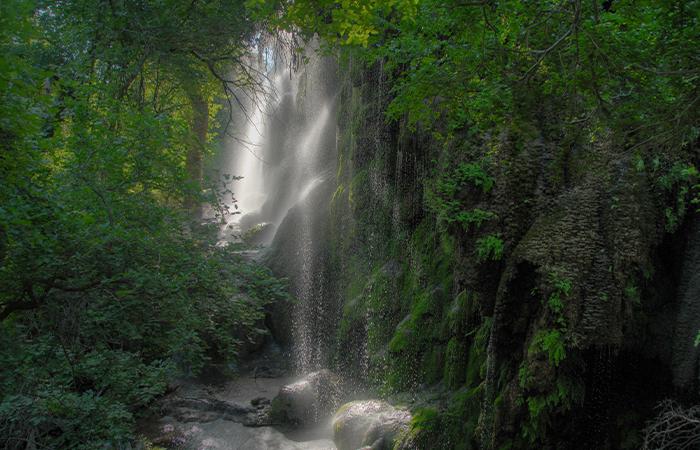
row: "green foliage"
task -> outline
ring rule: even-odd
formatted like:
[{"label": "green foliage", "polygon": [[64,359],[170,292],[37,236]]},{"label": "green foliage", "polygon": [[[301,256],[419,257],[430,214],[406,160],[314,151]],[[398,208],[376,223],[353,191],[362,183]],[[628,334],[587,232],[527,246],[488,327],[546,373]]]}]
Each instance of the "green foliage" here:
[{"label": "green foliage", "polygon": [[334,0],[321,0],[297,2],[280,2],[276,0],[246,0],[246,6],[257,11],[257,19],[262,20],[270,20],[277,27],[293,31],[301,30],[311,36],[315,31],[328,42],[366,47],[371,43],[375,42],[386,24],[386,18],[399,16],[403,21],[411,21],[416,13],[417,0],[368,0],[360,2],[345,0],[338,2]]},{"label": "green foliage", "polygon": [[699,128],[695,111],[698,84],[696,50],[700,37],[697,0],[685,2],[621,1],[606,9],[598,2],[571,2],[564,4],[510,0],[493,3],[470,2],[457,4],[435,0],[333,2],[315,0],[288,2],[249,0],[253,3],[266,5],[265,12],[272,22],[282,22],[288,28],[295,25],[308,35],[317,33],[330,43],[341,44],[368,62],[382,61],[392,88],[392,100],[386,112],[391,120],[407,120],[408,124],[456,141],[482,133],[494,135],[509,125],[544,119],[553,135],[570,134],[581,136],[587,144],[598,141],[608,129],[623,150],[636,151],[645,155],[672,154],[696,142]]},{"label": "green foliage", "polygon": [[467,361],[466,358],[467,350],[462,342],[458,338],[454,337],[450,339],[447,345],[446,352],[446,360],[443,378],[447,386],[452,389],[455,389],[461,386],[464,382],[466,374]]},{"label": "green foliage", "polygon": [[525,401],[527,406],[528,414],[528,420],[524,422],[521,432],[522,436],[531,444],[540,441],[542,438],[553,425],[556,414],[567,412],[576,405],[580,404],[583,398],[583,390],[580,384],[566,377],[559,377],[555,382],[551,389],[545,394],[533,395],[527,397]]},{"label": "green foliage", "polygon": [[[202,196],[188,184],[187,155],[192,115],[187,91],[198,86],[205,97],[214,97],[212,75],[203,59],[240,47],[244,34],[241,11],[214,1],[201,4],[171,0],[146,5],[141,2],[113,2],[100,9],[91,1],[74,0],[58,2],[9,0],[0,5],[0,201],[0,446],[4,448],[125,448],[131,443],[135,418],[165,391],[167,381],[174,376],[195,374],[206,364],[234,361],[242,338],[257,331],[266,303],[286,299],[285,286],[263,268],[243,260],[230,249],[216,248],[209,229],[193,226],[182,204],[187,195]],[[225,22],[227,29],[243,33],[236,38],[211,28]]]},{"label": "green foliage", "polygon": [[533,337],[528,351],[531,353],[543,352],[547,356],[549,363],[556,367],[559,365],[566,356],[566,348],[563,336],[561,332],[557,330],[541,330]]},{"label": "green foliage", "polygon": [[[386,377],[386,383],[383,388],[390,392],[412,388],[422,379],[437,382],[445,373],[445,365],[455,361],[460,366],[464,363],[458,360],[458,355],[444,350],[441,338],[448,314],[447,306],[453,281],[454,259],[454,242],[452,238],[435,230],[434,222],[426,220],[418,226],[411,238],[410,248],[403,249],[412,261],[403,266],[403,273],[399,279],[395,293],[388,292],[384,294],[385,301],[392,301],[407,309],[399,314],[404,319],[393,328],[388,328],[389,334],[384,334],[389,351],[388,359],[389,371],[387,375],[385,367],[380,369]],[[371,326],[387,330],[387,321],[380,316],[379,321]],[[462,367],[453,367],[456,379],[464,379]],[[379,345],[376,350],[381,352],[384,347]],[[409,302],[401,302],[409,298]],[[374,314],[377,308],[372,308]]]},{"label": "green foliage", "polygon": [[553,313],[555,323],[560,330],[564,331],[566,326],[566,321],[564,315],[564,299],[570,295],[572,287],[571,281],[567,278],[559,276],[555,271],[549,274],[549,281],[552,286],[552,291],[547,299],[546,303],[549,309]]},{"label": "green foliage", "polygon": [[641,300],[640,297],[639,288],[635,284],[629,283],[625,288],[624,292],[626,298],[634,304],[639,305]]},{"label": "green foliage", "polygon": [[700,182],[697,169],[692,165],[688,165],[684,163],[675,163],[670,169],[658,177],[657,181],[659,185],[670,197],[668,204],[664,212],[666,223],[666,231],[670,233],[676,231],[686,214],[690,205],[700,205]]},{"label": "green foliage", "polygon": [[[565,413],[581,403],[583,399],[583,388],[580,381],[573,377],[560,373],[544,391],[537,388],[519,399],[520,404],[526,404],[528,416],[522,427],[521,434],[530,445],[541,440],[552,426],[557,415]],[[524,362],[519,367],[518,379],[520,387],[527,391],[538,385],[536,379],[539,374],[533,373],[531,366]],[[558,343],[553,346],[558,348]],[[563,360],[563,355],[559,361]]]},{"label": "green foliage", "polygon": [[419,448],[451,449],[458,450],[475,450],[479,448],[478,443],[479,439],[477,426],[482,398],[482,387],[478,386],[474,388],[464,388],[458,391],[451,397],[449,402],[444,409],[439,410],[429,407],[420,408],[414,411],[410,429],[411,440]]},{"label": "green foliage", "polygon": [[496,218],[495,213],[478,208],[469,208],[470,196],[470,189],[476,189],[480,193],[487,194],[493,187],[493,180],[480,165],[471,163],[461,163],[451,171],[442,173],[426,191],[426,203],[429,209],[433,211],[442,222],[449,224],[457,224],[467,231],[471,228],[479,228],[483,223]]},{"label": "green foliage", "polygon": [[504,242],[498,235],[490,234],[482,238],[477,239],[476,244],[476,255],[478,260],[483,262],[488,260],[497,261],[503,257]]},{"label": "green foliage", "polygon": [[[518,373],[518,382],[524,393],[519,400],[527,406],[528,415],[520,434],[531,445],[546,436],[552,426],[557,415],[566,413],[582,401],[583,391],[580,381],[569,373],[571,367],[566,367],[565,360],[571,366],[573,361],[567,361],[566,322],[564,314],[566,298],[571,294],[573,286],[570,280],[554,271],[549,274],[549,281],[551,292],[544,302],[551,314],[554,328],[541,328],[534,334],[529,344],[527,358],[521,363]],[[536,362],[545,358],[549,366],[545,373],[536,373],[543,368]],[[550,379],[545,385],[537,378],[547,375]]]}]

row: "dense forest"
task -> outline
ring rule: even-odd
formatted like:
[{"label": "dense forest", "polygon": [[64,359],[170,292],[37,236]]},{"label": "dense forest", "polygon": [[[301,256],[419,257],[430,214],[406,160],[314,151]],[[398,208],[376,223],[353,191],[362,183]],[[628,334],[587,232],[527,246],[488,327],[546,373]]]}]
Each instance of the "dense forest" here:
[{"label": "dense forest", "polygon": [[0,7],[0,447],[12,450],[63,449],[637,449],[700,449],[700,0],[1,0]]}]

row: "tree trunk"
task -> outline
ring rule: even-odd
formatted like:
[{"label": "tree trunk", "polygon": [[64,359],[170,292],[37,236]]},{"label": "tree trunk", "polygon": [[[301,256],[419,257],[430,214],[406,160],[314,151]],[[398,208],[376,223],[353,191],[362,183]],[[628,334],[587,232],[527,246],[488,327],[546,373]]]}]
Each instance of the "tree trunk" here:
[{"label": "tree trunk", "polygon": [[203,165],[203,155],[206,142],[208,127],[208,120],[209,110],[207,101],[198,90],[192,89],[188,94],[192,109],[191,133],[186,162],[187,181],[191,191],[186,194],[185,203],[185,207],[190,212],[193,219],[198,220],[202,218],[202,206],[200,202],[199,197],[202,191]]}]

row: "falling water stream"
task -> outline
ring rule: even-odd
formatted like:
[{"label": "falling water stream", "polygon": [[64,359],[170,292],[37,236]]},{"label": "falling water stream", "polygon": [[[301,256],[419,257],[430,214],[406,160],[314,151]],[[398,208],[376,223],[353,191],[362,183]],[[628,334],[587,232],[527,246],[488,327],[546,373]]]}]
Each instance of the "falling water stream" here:
[{"label": "falling water stream", "polygon": [[[298,219],[292,235],[284,237],[295,242],[294,256],[298,283],[294,293],[298,302],[292,313],[292,363],[299,373],[319,368],[322,349],[317,344],[314,329],[315,318],[322,316],[321,305],[316,301],[314,275],[317,271],[314,252],[311,221],[314,207],[305,201],[333,172],[335,161],[335,89],[334,82],[335,64],[310,50],[307,63],[295,72],[282,64],[270,64],[275,58],[261,58],[260,71],[267,74],[262,84],[269,94],[261,97],[263,101],[242,106],[249,111],[239,111],[246,118],[233,128],[220,158],[219,172],[243,178],[234,182],[231,188],[234,194],[229,207],[238,213],[228,219],[222,233],[231,235],[242,234],[256,227],[268,226],[276,231],[291,209],[295,209]],[[268,245],[275,233],[268,233],[262,243]]]},{"label": "falling water stream", "polygon": [[[187,381],[174,395],[175,401],[182,403],[169,414],[143,426],[147,435],[161,437],[173,430],[189,442],[185,447],[200,449],[230,449],[335,450],[327,425],[301,431],[301,435],[286,434],[271,426],[248,426],[224,416],[213,421],[207,414],[221,416],[221,407],[211,407],[220,401],[250,406],[256,398],[273,398],[281,387],[322,366],[324,354],[318,339],[318,326],[324,307],[319,300],[319,262],[314,250],[313,214],[319,210],[309,201],[333,174],[336,162],[335,85],[336,67],[333,61],[309,50],[306,64],[294,71],[280,58],[265,49],[255,63],[260,74],[260,95],[239,95],[242,103],[234,104],[231,123],[211,174],[221,180],[220,197],[231,214],[226,214],[220,229],[220,244],[238,242],[255,230],[266,229],[265,238],[256,241],[257,249],[244,252],[251,257],[257,257],[278,240],[275,233],[283,233],[288,255],[287,263],[294,271],[295,284],[291,288],[296,301],[285,321],[291,322],[291,340],[289,352],[268,348],[235,379],[221,383],[201,380]],[[260,380],[256,371],[259,364],[266,367],[292,367],[293,375],[285,369]]]}]

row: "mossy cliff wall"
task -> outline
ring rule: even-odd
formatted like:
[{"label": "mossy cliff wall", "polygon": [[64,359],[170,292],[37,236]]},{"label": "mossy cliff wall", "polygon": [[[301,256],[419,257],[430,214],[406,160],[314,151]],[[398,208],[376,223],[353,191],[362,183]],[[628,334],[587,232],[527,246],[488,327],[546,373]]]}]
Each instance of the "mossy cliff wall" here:
[{"label": "mossy cliff wall", "polygon": [[387,395],[403,392],[417,393],[411,441],[420,448],[638,448],[640,431],[658,399],[683,393],[688,400],[698,393],[698,355],[692,343],[697,331],[692,295],[700,245],[691,211],[686,169],[694,160],[694,154],[661,155],[652,161],[648,156],[618,150],[615,137],[604,130],[572,130],[555,135],[547,131],[546,118],[505,124],[494,135],[446,139],[384,119],[391,89],[380,63],[369,68],[349,58],[341,63],[335,186],[329,195],[324,240],[326,301],[338,322],[326,333],[329,363],[340,372]]}]

